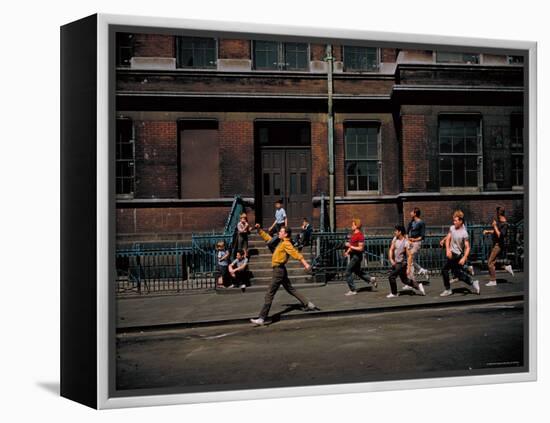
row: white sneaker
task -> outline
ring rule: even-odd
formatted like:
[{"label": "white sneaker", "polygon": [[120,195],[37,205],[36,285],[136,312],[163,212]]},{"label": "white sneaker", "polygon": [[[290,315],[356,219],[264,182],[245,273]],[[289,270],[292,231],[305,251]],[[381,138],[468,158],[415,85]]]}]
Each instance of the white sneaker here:
[{"label": "white sneaker", "polygon": [[409,291],[414,289],[412,287],[408,285],[404,285],[402,288],[403,291]]},{"label": "white sneaker", "polygon": [[478,280],[474,280],[472,283],[472,285],[476,294],[479,295],[480,293],[480,287],[479,282]]},{"label": "white sneaker", "polygon": [[450,290],[445,290],[439,295],[442,297],[444,297],[449,296],[453,294],[453,291],[449,289]]},{"label": "white sneaker", "polygon": [[469,273],[473,276],[475,275],[474,268],[474,267],[470,265],[466,267],[468,268],[467,269]]},{"label": "white sneaker", "polygon": [[388,298],[394,298],[399,296],[399,293],[398,293],[395,295],[391,293],[390,293],[385,297]]},{"label": "white sneaker", "polygon": [[511,265],[507,265],[503,267],[505,268],[504,269],[513,276],[514,276],[514,272]]},{"label": "white sneaker", "polygon": [[484,285],[486,286],[497,286],[497,282],[495,281],[489,281],[489,282]]},{"label": "white sneaker", "polygon": [[454,277],[452,278],[451,278],[449,282],[452,284],[458,282],[459,280],[459,278]]},{"label": "white sneaker", "polygon": [[250,322],[257,326],[263,326],[264,324],[264,319],[260,318],[256,318],[258,319],[250,319]]},{"label": "white sneaker", "polygon": [[425,291],[422,283],[419,283],[418,285],[418,289],[422,296],[425,296],[426,294],[426,292]]},{"label": "white sneaker", "polygon": [[316,304],[314,304],[310,301],[305,308],[306,311],[313,311],[319,309],[314,305]]},{"label": "white sneaker", "polygon": [[374,286],[372,287],[377,288],[378,286],[376,279],[376,277],[370,277],[370,283]]},{"label": "white sneaker", "polygon": [[357,295],[357,291],[355,291],[349,290],[348,292],[343,295],[348,296],[350,296]]}]

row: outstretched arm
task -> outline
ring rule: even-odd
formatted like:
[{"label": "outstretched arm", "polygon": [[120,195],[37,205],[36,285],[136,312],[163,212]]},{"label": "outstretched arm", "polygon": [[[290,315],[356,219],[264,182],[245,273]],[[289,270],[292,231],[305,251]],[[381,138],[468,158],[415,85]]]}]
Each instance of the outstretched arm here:
[{"label": "outstretched arm", "polygon": [[255,228],[262,239],[267,242],[271,241],[272,238],[268,233],[261,229],[260,225],[256,223]]}]

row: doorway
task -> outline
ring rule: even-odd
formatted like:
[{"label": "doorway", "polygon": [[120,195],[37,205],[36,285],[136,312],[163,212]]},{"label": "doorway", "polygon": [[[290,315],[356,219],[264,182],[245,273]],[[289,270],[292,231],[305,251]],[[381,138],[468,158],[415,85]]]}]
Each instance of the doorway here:
[{"label": "doorway", "polygon": [[259,193],[264,225],[270,225],[274,218],[274,202],[281,199],[287,214],[290,226],[295,228],[301,225],[304,216],[311,221],[312,207],[311,166],[310,131],[309,122],[289,122],[273,121],[271,122],[256,122],[256,128],[257,140],[260,147]]}]

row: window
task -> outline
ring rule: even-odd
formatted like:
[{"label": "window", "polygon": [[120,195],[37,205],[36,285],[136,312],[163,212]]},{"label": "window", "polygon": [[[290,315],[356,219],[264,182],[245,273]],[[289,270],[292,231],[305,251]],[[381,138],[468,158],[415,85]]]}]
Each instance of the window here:
[{"label": "window", "polygon": [[524,56],[507,55],[507,63],[510,64],[523,64],[524,62]]},{"label": "window", "polygon": [[379,67],[379,49],[377,48],[350,46],[344,46],[343,50],[344,62],[344,70],[350,72],[360,72],[377,71]]},{"label": "window", "polygon": [[120,196],[133,196],[134,192],[135,164],[134,135],[133,124],[132,119],[116,119],[116,194]]},{"label": "window", "polygon": [[349,192],[374,191],[379,191],[379,124],[352,124],[345,127],[345,158],[346,180],[346,190]]},{"label": "window", "polygon": [[480,185],[479,176],[479,165],[481,162],[481,131],[479,118],[459,117],[444,117],[439,120],[440,180],[440,187],[476,187]]},{"label": "window", "polygon": [[309,63],[308,43],[287,43],[271,41],[254,41],[254,68],[258,70],[276,70],[299,71],[307,71]]},{"label": "window", "polygon": [[186,37],[177,37],[176,50],[177,48],[177,66],[181,68],[216,68],[217,62],[216,40],[212,38]]},{"label": "window", "polygon": [[131,58],[133,57],[134,45],[134,35],[127,33],[116,33],[116,67],[130,67]]},{"label": "window", "polygon": [[476,53],[470,53],[448,52],[439,52],[439,50],[436,54],[436,63],[454,63],[475,64],[479,64],[480,55]]},{"label": "window", "polygon": [[524,127],[523,122],[523,114],[511,114],[511,141],[512,163],[512,186],[523,186],[523,152],[524,148],[523,135],[523,131]]}]

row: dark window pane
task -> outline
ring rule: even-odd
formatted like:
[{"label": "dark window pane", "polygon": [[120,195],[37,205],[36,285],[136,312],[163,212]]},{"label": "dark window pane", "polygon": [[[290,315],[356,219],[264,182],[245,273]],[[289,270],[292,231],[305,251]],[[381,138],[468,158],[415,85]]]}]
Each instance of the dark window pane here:
[{"label": "dark window pane", "polygon": [[353,46],[344,46],[344,67],[346,71],[374,71],[378,69],[378,52],[376,48],[361,47]]},{"label": "dark window pane", "polygon": [[451,171],[452,171],[452,158],[450,157],[442,157],[440,160],[440,170]]},{"label": "dark window pane", "polygon": [[466,153],[478,153],[478,142],[477,137],[468,137],[465,139],[465,143]]},{"label": "dark window pane", "polygon": [[475,54],[455,52],[436,52],[436,61],[443,63],[468,63],[475,64],[479,63],[479,54]]},{"label": "dark window pane", "polygon": [[281,195],[281,175],[279,174],[274,174],[273,177],[273,195]]},{"label": "dark window pane", "polygon": [[269,195],[271,194],[270,185],[270,174],[268,173],[264,173],[263,176],[263,194],[265,195]]},{"label": "dark window pane", "polygon": [[302,194],[306,194],[307,192],[307,174],[305,173],[301,173],[300,176],[300,183],[301,189],[300,193]]},{"label": "dark window pane", "polygon": [[451,187],[452,185],[452,172],[450,171],[441,171],[440,174],[440,183],[442,187]]},{"label": "dark window pane", "polygon": [[254,65],[255,69],[278,69],[278,61],[279,63],[278,54],[279,45],[277,42],[263,41],[254,41]]},{"label": "dark window pane", "polygon": [[357,185],[357,180],[356,176],[349,176],[345,179],[347,179],[347,190],[350,191],[354,191],[358,190]]},{"label": "dark window pane", "polygon": [[470,171],[466,171],[465,174],[466,179],[465,186],[473,187],[477,186],[477,171],[475,172]]},{"label": "dark window pane", "polygon": [[303,43],[285,43],[284,47],[285,51],[285,69],[290,70],[306,70],[307,68],[308,57],[307,56],[307,44]]},{"label": "dark window pane", "polygon": [[180,67],[211,68],[216,66],[216,41],[212,38],[186,37],[178,37],[178,51],[177,53],[178,65]]},{"label": "dark window pane", "polygon": [[126,67],[130,66],[130,61],[133,56],[134,44],[134,35],[127,33],[116,33],[116,62],[117,66],[122,67]]},{"label": "dark window pane", "polygon": [[453,157],[453,186],[465,186],[465,168],[464,157]]}]

